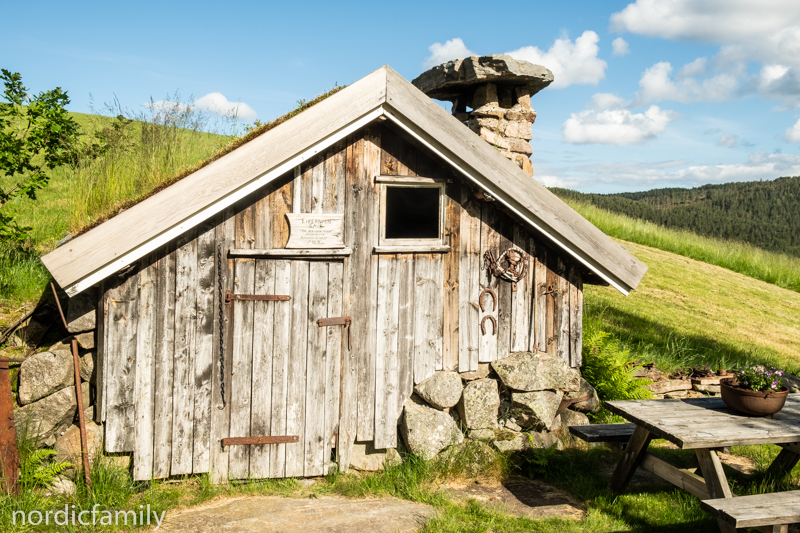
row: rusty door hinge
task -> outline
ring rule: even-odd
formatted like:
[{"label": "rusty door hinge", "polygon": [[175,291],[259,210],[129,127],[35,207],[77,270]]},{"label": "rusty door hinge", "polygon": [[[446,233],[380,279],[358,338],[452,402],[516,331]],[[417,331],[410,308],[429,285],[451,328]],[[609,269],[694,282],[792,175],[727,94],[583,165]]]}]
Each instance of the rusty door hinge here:
[{"label": "rusty door hinge", "polygon": [[319,327],[336,326],[343,326],[347,328],[348,344],[348,350],[352,349],[351,348],[351,326],[352,320],[351,316],[344,316],[340,317],[334,317],[322,318],[318,319],[317,323]]},{"label": "rusty door hinge", "polygon": [[287,301],[291,300],[291,296],[287,295],[264,295],[242,294],[234,294],[230,291],[226,291],[225,298],[225,303],[228,304],[235,300],[246,301]]}]

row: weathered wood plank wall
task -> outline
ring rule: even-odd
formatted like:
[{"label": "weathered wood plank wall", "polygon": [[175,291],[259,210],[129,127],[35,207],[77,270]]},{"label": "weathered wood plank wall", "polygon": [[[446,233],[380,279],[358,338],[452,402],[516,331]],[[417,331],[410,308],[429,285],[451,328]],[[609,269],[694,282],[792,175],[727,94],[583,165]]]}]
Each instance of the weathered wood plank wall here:
[{"label": "weathered wood plank wall", "polygon": [[[397,447],[397,425],[403,404],[417,384],[439,370],[468,371],[517,351],[538,350],[559,355],[573,366],[580,366],[582,297],[581,272],[490,201],[476,197],[472,187],[435,160],[434,156],[384,125],[374,124],[342,141],[269,186],[141,261],[127,277],[106,280],[101,303],[104,307],[102,408],[108,452],[134,452],[135,479],[161,478],[179,474],[211,472],[213,480],[321,475],[330,470],[332,448],[341,469],[347,469],[354,441],[374,441],[376,448]],[[373,180],[376,175],[423,176],[446,180],[445,242],[451,247],[448,253],[373,253],[378,242],[380,185]],[[231,258],[230,249],[283,249],[289,236],[286,212],[343,214],[345,243],[353,253],[338,260]],[[527,275],[516,286],[487,274],[483,254],[489,250],[497,257],[514,245],[527,261]],[[298,435],[299,443],[220,448],[221,437]],[[288,294],[292,301],[221,301],[225,293]],[[317,327],[318,317],[352,316],[352,348],[342,327]],[[485,288],[497,295],[497,305],[486,295],[482,312],[478,298]],[[486,334],[481,334],[481,319],[493,316],[497,329],[486,319]]]}]

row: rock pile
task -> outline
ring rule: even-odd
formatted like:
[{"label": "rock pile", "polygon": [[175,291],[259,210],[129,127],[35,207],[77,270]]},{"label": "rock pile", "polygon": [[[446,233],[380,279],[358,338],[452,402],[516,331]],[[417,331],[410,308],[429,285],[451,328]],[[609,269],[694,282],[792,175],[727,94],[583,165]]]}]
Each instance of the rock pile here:
[{"label": "rock pile", "polygon": [[78,340],[80,360],[81,390],[91,458],[95,457],[101,449],[103,427],[93,421],[95,417],[96,353],[96,318],[95,305],[97,294],[90,290],[70,299],[67,311],[68,330],[73,335],[62,340],[46,350],[29,357],[20,365],[18,391],[14,415],[17,438],[25,438],[41,447],[53,447],[57,453],[56,460],[80,465],[80,440],[77,422],[77,401],[75,390],[74,368],[71,344],[73,338]]},{"label": "rock pile", "polygon": [[529,175],[534,176],[530,158],[532,148],[528,141],[532,138],[531,129],[537,115],[531,106],[530,97],[553,82],[553,75],[547,68],[518,60],[506,55],[499,54],[454,60],[434,67],[420,75],[411,82],[432,98],[452,101],[452,114],[500,151],[503,155],[516,163]]},{"label": "rock pile", "polygon": [[438,372],[415,387],[415,394],[406,402],[400,424],[400,430],[405,445],[411,453],[430,459],[449,446],[460,444],[466,438],[485,442],[502,451],[519,451],[531,447],[561,446],[560,437],[565,426],[589,424],[588,419],[584,413],[599,410],[600,402],[595,391],[580,375],[579,371],[570,367],[560,358],[542,353],[522,352],[489,364],[480,364],[478,371],[459,374],[455,372]]}]

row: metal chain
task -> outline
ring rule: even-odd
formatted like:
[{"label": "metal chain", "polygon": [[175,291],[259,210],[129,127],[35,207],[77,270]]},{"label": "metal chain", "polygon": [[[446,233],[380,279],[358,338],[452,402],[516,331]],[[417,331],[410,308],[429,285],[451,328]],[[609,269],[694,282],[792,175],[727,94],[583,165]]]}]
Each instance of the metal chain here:
[{"label": "metal chain", "polygon": [[222,411],[226,406],[225,394],[224,358],[224,306],[222,263],[222,245],[218,242],[217,255],[218,300],[219,330],[219,355],[220,377],[220,390],[222,405],[217,408]]}]

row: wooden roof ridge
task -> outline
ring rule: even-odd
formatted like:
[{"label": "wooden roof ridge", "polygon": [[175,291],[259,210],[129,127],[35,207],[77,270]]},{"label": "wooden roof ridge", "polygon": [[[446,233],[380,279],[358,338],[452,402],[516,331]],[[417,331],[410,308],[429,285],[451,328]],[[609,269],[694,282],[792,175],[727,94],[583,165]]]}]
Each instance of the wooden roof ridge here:
[{"label": "wooden roof ridge", "polygon": [[597,275],[625,294],[636,287],[648,268],[491,146],[388,66],[384,66],[306,110],[281,123],[49,253],[42,260],[57,282],[72,296],[102,280],[206,220],[357,130],[382,116],[389,119],[448,162],[470,181],[490,193],[523,221],[542,233]]}]

